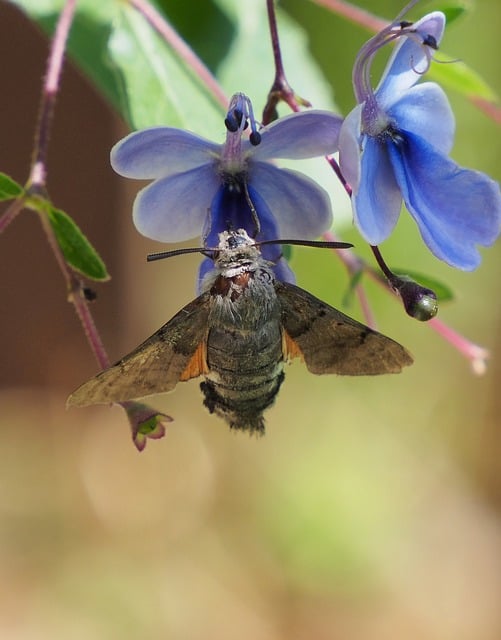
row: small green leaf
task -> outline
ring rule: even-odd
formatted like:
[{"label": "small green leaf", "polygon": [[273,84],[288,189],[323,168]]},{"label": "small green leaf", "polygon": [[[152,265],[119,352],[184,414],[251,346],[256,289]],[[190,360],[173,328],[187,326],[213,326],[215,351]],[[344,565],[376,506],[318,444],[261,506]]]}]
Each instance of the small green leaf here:
[{"label": "small green leaf", "polygon": [[436,54],[440,64],[434,63],[431,67],[427,75],[444,86],[469,97],[478,97],[491,102],[495,102],[499,99],[496,93],[480,75],[463,62],[447,55],[441,51]]},{"label": "small green leaf", "polygon": [[442,303],[452,301],[455,297],[451,288],[447,285],[433,278],[414,271],[401,269],[392,269],[393,273],[399,276],[407,276],[424,287],[431,289],[436,294],[438,302]]},{"label": "small green leaf", "polygon": [[74,270],[91,279],[101,281],[109,279],[109,275],[103,262],[98,254],[72,219],[64,212],[49,205],[45,207],[46,211],[60,247],[67,262]]},{"label": "small green leaf", "polygon": [[7,175],[3,173],[0,173],[0,201],[8,200],[17,198],[24,193],[24,188]]},{"label": "small green leaf", "polygon": [[448,27],[456,20],[468,12],[471,8],[471,2],[463,2],[455,0],[442,0],[439,2],[433,3],[431,7],[426,11],[440,11],[445,14],[447,27]]}]

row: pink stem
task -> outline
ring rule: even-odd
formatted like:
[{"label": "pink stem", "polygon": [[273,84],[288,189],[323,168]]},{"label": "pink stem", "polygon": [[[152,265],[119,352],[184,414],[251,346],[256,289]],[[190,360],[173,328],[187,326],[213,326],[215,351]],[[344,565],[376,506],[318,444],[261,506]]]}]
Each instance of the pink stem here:
[{"label": "pink stem", "polygon": [[50,246],[53,252],[61,272],[66,282],[69,294],[68,299],[74,306],[76,312],[80,320],[89,344],[100,367],[104,369],[110,365],[110,361],[102,342],[87,303],[82,295],[82,285],[80,280],[67,264],[51,225],[48,216],[44,214],[40,214],[40,219]]},{"label": "pink stem", "polygon": [[76,0],[67,0],[59,17],[49,55],[46,74],[43,88],[39,119],[34,148],[32,165],[28,184],[31,192],[41,192],[45,191],[47,168],[46,162],[49,137],[55,104],[55,99],[58,91],[68,35],[73,21],[76,5]]},{"label": "pink stem", "polygon": [[23,197],[19,197],[11,203],[7,209],[0,218],[0,235],[14,219],[17,215],[23,208],[25,203]]},{"label": "pink stem", "polygon": [[[47,64],[47,70],[42,91],[40,114],[36,132],[32,164],[28,184],[28,194],[38,194],[46,198],[47,163],[47,154],[56,97],[59,89],[66,45],[69,33],[74,17],[76,5],[76,0],[67,0],[59,17],[51,47]],[[75,307],[92,350],[100,366],[104,368],[109,365],[109,360],[86,302],[82,295],[82,284],[80,280],[67,263],[65,259],[47,215],[39,211],[41,223],[69,291],[69,299]],[[25,202],[20,200],[21,207]]]},{"label": "pink stem", "polygon": [[343,0],[310,0],[313,2],[330,10],[335,13],[344,17],[356,24],[364,27],[370,31],[378,32],[388,25],[388,21],[382,19],[363,9]]},{"label": "pink stem", "polygon": [[438,334],[451,344],[452,346],[468,359],[470,360],[473,372],[477,375],[483,375],[486,370],[486,361],[490,355],[488,350],[468,340],[464,337],[435,317],[428,322]]}]

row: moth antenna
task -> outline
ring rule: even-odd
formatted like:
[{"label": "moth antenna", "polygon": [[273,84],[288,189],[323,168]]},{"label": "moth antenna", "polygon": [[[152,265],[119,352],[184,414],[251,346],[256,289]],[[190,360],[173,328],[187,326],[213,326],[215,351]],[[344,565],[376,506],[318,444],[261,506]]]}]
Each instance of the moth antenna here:
[{"label": "moth antenna", "polygon": [[266,240],[254,243],[258,246],[274,244],[304,246],[318,248],[339,249],[352,248],[354,245],[350,243],[335,241],[321,241],[293,239],[279,239],[275,240]]},{"label": "moth antenna", "polygon": [[201,247],[193,247],[189,248],[185,248],[159,252],[153,253],[147,255],[147,261],[149,262],[181,255],[195,253],[201,253],[207,257],[211,257],[214,250]]},{"label": "moth antenna", "polygon": [[[259,242],[255,242],[254,246],[270,245],[275,244],[285,245],[306,246],[316,248],[341,249],[353,247],[353,244],[349,243],[333,241],[322,241],[290,239],[277,239],[275,240],[266,240]],[[147,255],[147,261],[150,262],[154,261],[186,254],[199,253],[210,258],[214,258],[214,254],[220,250],[217,248],[192,247],[159,252],[153,253]]]}]

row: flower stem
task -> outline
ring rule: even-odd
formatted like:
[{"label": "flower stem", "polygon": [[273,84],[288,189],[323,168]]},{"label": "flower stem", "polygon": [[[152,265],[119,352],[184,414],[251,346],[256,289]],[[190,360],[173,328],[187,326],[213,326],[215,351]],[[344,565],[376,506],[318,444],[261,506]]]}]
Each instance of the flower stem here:
[{"label": "flower stem", "polygon": [[376,32],[381,30],[387,26],[388,22],[363,9],[343,0],[310,0],[320,6],[324,7],[356,24],[366,28],[367,30]]},{"label": "flower stem", "polygon": [[0,218],[0,234],[2,233],[24,207],[24,197],[21,196],[12,202],[7,209]]},{"label": "flower stem", "polygon": [[470,341],[445,324],[439,319],[435,317],[428,322],[439,335],[447,341],[464,356],[469,360],[474,374],[479,375],[483,375],[486,371],[486,362],[491,355],[488,350]]},{"label": "flower stem", "polygon": [[289,83],[286,76],[282,58],[274,4],[274,0],[266,0],[268,19],[274,60],[275,72],[275,77],[267,97],[267,101],[263,110],[262,123],[264,125],[268,124],[277,118],[278,114],[276,108],[279,102],[283,101],[295,112],[299,111],[301,106],[306,107],[312,107],[311,103],[296,94]]},{"label": "flower stem", "polygon": [[[378,32],[383,30],[389,25],[388,21],[381,18],[344,0],[310,0],[316,4],[325,7],[333,12],[346,18],[353,23],[361,26],[372,32]],[[394,22],[398,22],[411,8],[417,4],[420,0],[411,0],[400,12]]]},{"label": "flower stem", "polygon": [[[59,88],[67,40],[75,14],[76,0],[67,0],[60,14],[51,46],[43,85],[39,115],[35,138],[31,169],[27,185],[28,195],[38,194],[46,199],[47,163],[48,147],[56,99]],[[69,300],[74,306],[92,350],[99,364],[103,368],[109,365],[109,360],[86,302],[82,294],[83,284],[66,262],[48,217],[45,213],[38,211],[40,220],[48,241],[67,286]],[[7,215],[7,223],[18,213],[17,207],[13,204],[4,215],[2,223]],[[21,208],[24,204],[24,199],[19,199],[16,203]]]},{"label": "flower stem", "polygon": [[389,268],[383,258],[378,246],[370,245],[370,247],[374,255],[379,266],[384,274],[387,278],[390,282],[394,276],[393,272]]},{"label": "flower stem", "polygon": [[52,43],[48,60],[41,101],[38,124],[36,131],[31,170],[28,182],[28,189],[30,193],[45,193],[47,168],[47,157],[48,145],[56,98],[59,87],[67,39],[73,21],[76,5],[76,0],[67,0],[59,17]]}]

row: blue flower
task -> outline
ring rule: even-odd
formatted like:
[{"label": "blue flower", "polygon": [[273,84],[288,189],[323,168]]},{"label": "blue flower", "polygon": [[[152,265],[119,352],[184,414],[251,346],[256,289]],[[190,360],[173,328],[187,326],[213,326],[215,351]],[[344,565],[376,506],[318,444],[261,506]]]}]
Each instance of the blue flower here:
[{"label": "blue flower", "polygon": [[[225,230],[243,228],[256,240],[284,238],[316,238],[331,226],[332,216],[328,194],[312,180],[301,173],[276,167],[270,160],[276,158],[300,159],[330,154],[336,151],[342,118],[327,111],[309,110],[282,118],[258,130],[252,111],[250,100],[242,94],[236,94],[231,100],[225,123],[227,131],[225,144],[214,143],[187,131],[169,127],[155,127],[132,133],[116,144],[111,151],[111,163],[115,171],[124,177],[155,180],[137,194],[133,209],[133,220],[138,231],[149,238],[165,242],[179,242],[201,235],[205,246],[217,246],[219,233]],[[262,249],[266,258],[277,263],[275,270],[278,279],[293,280],[293,276],[285,262],[280,260],[281,247],[271,246]],[[248,137],[242,135],[248,127],[251,133]],[[211,260],[202,270],[202,276]]]},{"label": "blue flower", "polygon": [[[416,23],[394,22],[364,45],[358,55],[353,74],[353,83],[358,105],[347,117],[340,132],[339,145],[341,171],[353,189],[352,202],[355,222],[364,238],[374,246],[388,238],[399,217],[402,199],[418,226],[424,241],[435,256],[455,267],[470,271],[479,265],[480,257],[475,245],[491,246],[499,234],[501,221],[501,196],[498,184],[482,173],[460,167],[448,157],[453,144],[455,122],[449,103],[442,89],[433,82],[416,84],[429,67],[433,53],[437,49],[445,28],[445,16],[440,12],[431,12]],[[370,67],[375,54],[383,45],[395,39],[399,40],[375,92],[370,86]]]}]

